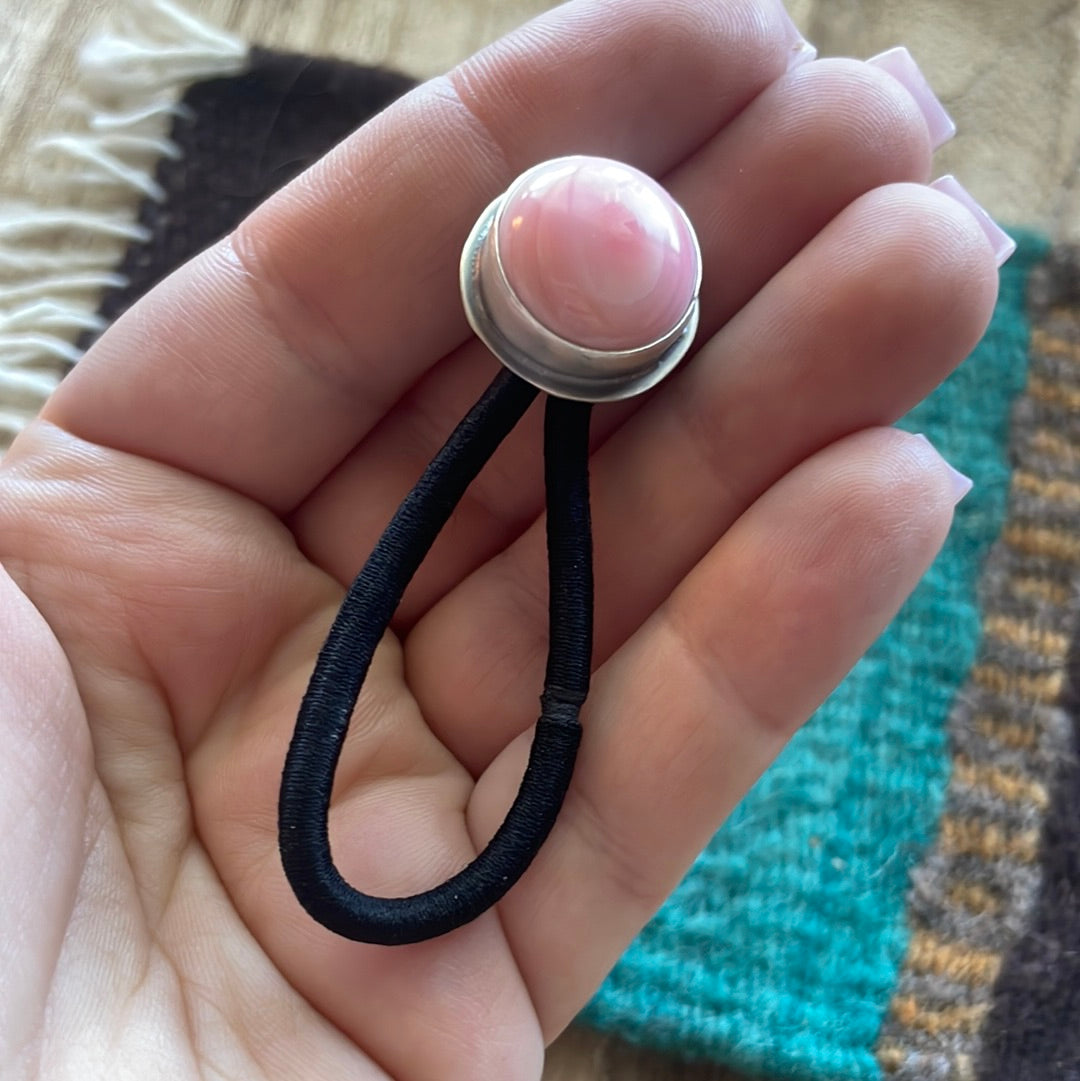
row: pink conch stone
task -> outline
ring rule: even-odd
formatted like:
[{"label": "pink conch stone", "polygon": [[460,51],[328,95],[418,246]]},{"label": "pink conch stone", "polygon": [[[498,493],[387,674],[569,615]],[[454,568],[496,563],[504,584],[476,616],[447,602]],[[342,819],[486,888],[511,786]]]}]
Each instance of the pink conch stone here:
[{"label": "pink conch stone", "polygon": [[626,165],[599,157],[560,158],[526,177],[507,193],[498,230],[499,253],[508,283],[531,315],[549,330],[575,344],[597,350],[627,350],[646,345],[671,332],[692,302],[698,281],[699,259],[690,227],[670,195],[648,176]]}]

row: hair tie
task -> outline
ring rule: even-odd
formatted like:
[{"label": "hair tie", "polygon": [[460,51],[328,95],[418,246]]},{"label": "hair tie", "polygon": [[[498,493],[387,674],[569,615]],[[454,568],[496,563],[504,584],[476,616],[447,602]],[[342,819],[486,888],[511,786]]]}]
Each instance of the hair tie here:
[{"label": "hair tie", "polygon": [[[581,734],[579,716],[588,692],[591,663],[593,590],[588,480],[589,425],[592,403],[622,399],[646,391],[677,365],[689,349],[697,328],[701,259],[694,231],[683,211],[655,181],[625,164],[594,157],[566,157],[533,166],[485,210],[465,245],[459,277],[470,326],[506,367],[465,416],[404,500],[348,591],[315,664],[286,758],[279,797],[279,845],[286,876],[300,903],[315,920],[348,939],[388,945],[422,941],[455,930],[496,904],[524,873],[551,831],[570,783]],[[327,819],[334,776],[352,714],[375,651],[411,579],[467,488],[540,391],[547,391],[544,438],[549,584],[549,649],[539,717],[523,779],[505,820],[479,856],[441,885],[411,896],[390,898],[367,895],[346,882],[332,862]]]}]

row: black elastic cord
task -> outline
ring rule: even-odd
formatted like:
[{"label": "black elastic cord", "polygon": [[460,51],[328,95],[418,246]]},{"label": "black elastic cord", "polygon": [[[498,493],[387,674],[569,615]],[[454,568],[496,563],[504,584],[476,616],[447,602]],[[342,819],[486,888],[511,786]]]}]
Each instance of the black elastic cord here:
[{"label": "black elastic cord", "polygon": [[471,481],[531,404],[538,391],[513,374],[502,372],[466,416],[402,504],[347,593],[318,658],[300,709],[284,768],[279,800],[279,844],[286,875],[300,903],[314,919],[345,938],[387,945],[411,943],[441,935],[477,917],[501,899],[526,870],[552,828],[570,782],[580,736],[578,714],[587,694],[591,657],[593,591],[587,467],[590,408],[587,404],[549,398],[545,420],[545,470],[547,491],[550,601],[550,645],[542,708],[521,787],[504,821],[486,848],[468,865],[440,886],[406,898],[380,898],[364,894],[347,883],[333,864],[328,837],[328,815],[334,775],[354,708],[376,648],[408,584]]}]

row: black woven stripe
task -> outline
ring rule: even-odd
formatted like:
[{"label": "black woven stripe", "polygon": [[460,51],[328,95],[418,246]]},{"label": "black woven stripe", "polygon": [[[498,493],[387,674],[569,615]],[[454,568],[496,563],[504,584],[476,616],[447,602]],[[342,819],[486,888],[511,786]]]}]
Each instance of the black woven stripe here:
[{"label": "black woven stripe", "polygon": [[[180,99],[184,112],[175,119],[169,136],[181,151],[177,158],[159,158],[154,176],[165,192],[165,201],[143,200],[137,221],[149,230],[149,240],[130,244],[117,269],[130,280],[127,286],[106,292],[98,310],[110,323],[176,268],[235,228],[258,204],[320,158],[338,142],[416,84],[413,79],[395,71],[359,66],[343,61],[252,48],[247,70],[237,75],[193,83]],[[86,349],[92,342],[89,335],[79,344]]]},{"label": "black woven stripe", "polygon": [[1026,931],[1007,956],[995,988],[993,1008],[984,1030],[984,1052],[978,1075],[981,1081],[1020,1081],[1027,1078],[1063,1081],[1080,1078],[1080,757],[1080,639],[1072,643],[1068,707],[1073,723],[1073,742],[1067,757],[1060,761],[1042,836],[1040,864],[1042,884]]}]

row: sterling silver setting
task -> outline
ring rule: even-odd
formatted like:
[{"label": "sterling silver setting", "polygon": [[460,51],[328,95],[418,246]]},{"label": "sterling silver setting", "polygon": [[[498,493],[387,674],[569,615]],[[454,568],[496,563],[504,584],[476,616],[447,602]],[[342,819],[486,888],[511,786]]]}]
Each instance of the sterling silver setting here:
[{"label": "sterling silver setting", "polygon": [[[561,337],[533,318],[507,280],[498,250],[499,220],[508,192],[491,203],[467,238],[460,264],[460,284],[466,317],[475,333],[505,366],[535,387],[560,397],[587,402],[619,401],[647,391],[672,371],[689,351],[698,328],[701,254],[693,228],[689,230],[695,250],[698,271],[692,300],[676,325],[663,337],[628,351],[607,351],[585,348]],[[513,184],[515,189],[534,170],[529,170]]]}]

